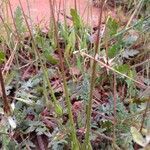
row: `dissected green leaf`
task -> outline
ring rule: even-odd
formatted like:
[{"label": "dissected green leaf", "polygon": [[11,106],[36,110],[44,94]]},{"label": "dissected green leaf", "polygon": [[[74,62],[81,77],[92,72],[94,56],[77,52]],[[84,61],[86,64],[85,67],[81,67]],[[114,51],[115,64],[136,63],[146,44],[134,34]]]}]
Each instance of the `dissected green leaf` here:
[{"label": "dissected green leaf", "polygon": [[126,36],[125,42],[127,45],[131,45],[132,44],[136,41],[137,41],[138,37],[138,35],[131,35],[127,37]]},{"label": "dissected green leaf", "polygon": [[65,145],[68,144],[66,140],[64,139],[59,139],[59,141],[57,141],[55,140],[52,144],[52,150],[63,150]]},{"label": "dissected green leaf", "polygon": [[134,50],[130,49],[132,50],[127,49],[123,51],[125,52],[122,53],[122,57],[123,57],[127,59],[129,59],[129,58],[134,56],[138,54],[140,52],[138,50]]},{"label": "dissected green leaf", "polygon": [[18,6],[15,11],[14,15],[16,26],[16,27],[19,33],[24,33],[25,32],[25,28],[24,21],[21,8]]}]

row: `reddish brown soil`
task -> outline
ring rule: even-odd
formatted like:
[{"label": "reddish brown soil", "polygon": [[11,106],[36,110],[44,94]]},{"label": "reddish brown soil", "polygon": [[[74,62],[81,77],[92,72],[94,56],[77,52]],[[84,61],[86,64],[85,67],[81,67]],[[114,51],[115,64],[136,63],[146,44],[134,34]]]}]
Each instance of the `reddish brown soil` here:
[{"label": "reddish brown soil", "polygon": [[[30,11],[31,17],[34,23],[41,23],[45,25],[48,23],[50,17],[50,13],[49,0],[26,0],[21,0],[22,4],[27,15],[28,17],[29,15],[29,14],[27,2],[28,1],[30,6]],[[76,6],[78,10],[78,11],[83,18],[85,22],[86,22],[90,25],[94,26],[97,24],[98,20],[99,12],[99,8],[93,7],[92,4],[89,4],[88,0],[77,0],[77,2]],[[63,15],[60,13],[58,12],[63,12],[66,7],[66,13],[69,17],[70,15],[70,8],[75,8],[75,4],[74,0],[55,0],[54,3],[55,9],[57,14],[57,18],[61,21],[63,20]],[[19,6],[19,0],[10,0],[13,11]]]}]

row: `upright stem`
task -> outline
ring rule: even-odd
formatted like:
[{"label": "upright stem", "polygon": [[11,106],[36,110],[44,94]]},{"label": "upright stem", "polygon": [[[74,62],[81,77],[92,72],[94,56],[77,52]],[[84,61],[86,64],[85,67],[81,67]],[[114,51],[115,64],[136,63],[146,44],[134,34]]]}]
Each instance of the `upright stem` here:
[{"label": "upright stem", "polygon": [[117,101],[117,93],[116,89],[117,91],[116,86],[117,86],[116,79],[116,75],[114,72],[114,83],[113,87],[114,91],[114,97],[113,95],[114,99],[113,97],[114,101],[114,109],[113,107],[114,111],[114,119],[113,132],[113,143],[115,147],[116,143],[115,145],[116,140],[116,133],[115,132],[116,128],[117,114],[117,110],[116,112],[117,103],[116,105]]},{"label": "upright stem", "polygon": [[74,0],[75,9],[77,12],[77,2],[78,1]]},{"label": "upright stem", "polygon": [[52,4],[52,0],[49,0],[49,1],[51,12],[52,17],[54,26],[55,34],[54,32],[55,36],[57,43],[56,42],[57,46],[59,55],[60,63],[61,73],[63,81],[64,90],[65,94],[65,98],[67,106],[69,118],[70,124],[70,128],[72,131],[71,130],[72,142],[72,149],[77,150],[79,149],[79,143],[76,136],[76,131],[73,118],[71,104],[69,96],[69,92],[68,91],[66,79],[65,74],[63,59],[62,52],[60,48],[59,42],[57,41],[59,41],[58,32],[57,26],[54,14],[54,12]]},{"label": "upright stem", "polygon": [[102,17],[103,7],[104,1],[102,5],[101,4],[99,19],[98,31],[95,47],[94,56],[94,60],[92,68],[91,82],[90,86],[89,101],[88,105],[87,106],[87,112],[86,127],[85,141],[84,145],[85,144],[84,146],[86,150],[90,150],[91,149],[90,138],[91,123],[91,119],[92,105],[93,91],[95,83],[95,79],[96,67],[97,63],[95,59],[96,59],[96,54],[97,56],[99,46],[100,38],[100,33],[101,29]]}]

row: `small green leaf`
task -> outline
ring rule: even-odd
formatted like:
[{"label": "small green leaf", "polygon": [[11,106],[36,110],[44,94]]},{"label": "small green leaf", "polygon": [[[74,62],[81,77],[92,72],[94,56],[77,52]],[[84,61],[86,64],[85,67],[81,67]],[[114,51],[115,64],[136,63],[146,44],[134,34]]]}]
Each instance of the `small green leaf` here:
[{"label": "small green leaf", "polygon": [[123,74],[127,74],[130,70],[130,66],[126,64],[122,64],[124,65],[117,66],[115,69],[121,73]]},{"label": "small green leaf", "polygon": [[55,113],[56,111],[57,115],[62,116],[63,112],[62,108],[59,104],[55,104]]},{"label": "small green leaf", "polygon": [[114,58],[120,51],[120,49],[121,51],[124,46],[124,41],[122,40],[122,36],[120,36],[117,38],[117,42],[110,46],[108,50],[108,57],[110,58]]},{"label": "small green leaf", "polygon": [[82,22],[80,17],[75,9],[71,9],[71,14],[73,21],[75,27],[77,28],[81,28],[82,26]]},{"label": "small green leaf", "polygon": [[135,127],[131,127],[130,130],[134,141],[141,146],[144,147],[146,146],[146,142],[142,135],[141,134]]},{"label": "small green leaf", "polygon": [[75,37],[75,33],[76,32],[72,31],[69,36],[68,38],[68,42],[66,43],[68,43],[65,50],[65,56],[68,57],[69,57],[70,53],[72,53],[73,49],[74,51],[75,43],[75,39],[76,41]]},{"label": "small green leaf", "polygon": [[5,53],[1,51],[0,52],[0,65],[3,61],[4,63],[5,57]]},{"label": "small green leaf", "polygon": [[120,46],[118,44],[114,44],[113,46],[108,49],[108,57],[110,58],[114,58],[116,56],[120,49]]},{"label": "small green leaf", "polygon": [[131,57],[136,56],[139,52],[140,51],[131,49],[129,50],[130,49],[125,49],[123,53],[122,52],[122,57],[127,58],[125,59],[129,59]]},{"label": "small green leaf", "polygon": [[58,64],[58,60],[53,56],[47,52],[44,52],[45,57],[47,61],[51,63],[53,65]]},{"label": "small green leaf", "polygon": [[109,30],[109,35],[112,36],[117,33],[117,31],[119,27],[118,23],[112,18],[110,17],[107,22],[107,26]]},{"label": "small green leaf", "polygon": [[16,27],[19,33],[24,33],[25,32],[25,28],[24,21],[21,8],[18,6],[15,11],[14,14],[15,21],[16,25]]}]

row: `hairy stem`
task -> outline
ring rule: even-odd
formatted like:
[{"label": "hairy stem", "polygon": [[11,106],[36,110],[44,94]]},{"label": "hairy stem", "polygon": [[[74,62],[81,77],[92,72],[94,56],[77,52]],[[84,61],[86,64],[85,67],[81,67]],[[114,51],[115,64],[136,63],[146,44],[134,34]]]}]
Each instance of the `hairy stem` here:
[{"label": "hairy stem", "polygon": [[95,46],[94,59],[93,65],[92,68],[91,82],[90,86],[89,101],[87,107],[87,111],[86,126],[85,142],[84,144],[85,144],[84,146],[86,150],[91,149],[90,138],[91,123],[91,119],[92,105],[93,91],[95,83],[95,81],[96,67],[97,63],[95,59],[98,52],[99,45],[100,39],[100,35],[102,20],[102,15],[104,3],[104,1],[100,9],[99,21],[98,32]]},{"label": "hairy stem", "polygon": [[54,14],[54,12],[52,4],[52,0],[49,0],[50,7],[51,11],[52,19],[54,26],[54,30],[55,38],[57,42],[57,44],[56,42],[58,50],[60,62],[61,73],[63,81],[64,90],[65,94],[65,98],[67,106],[69,117],[70,124],[70,128],[72,131],[71,130],[72,142],[72,149],[77,150],[79,149],[79,143],[76,136],[76,131],[74,122],[72,112],[71,104],[69,96],[69,92],[68,91],[66,79],[65,75],[64,66],[62,52],[60,48],[59,42],[57,41],[59,41],[58,32],[57,26]]}]

